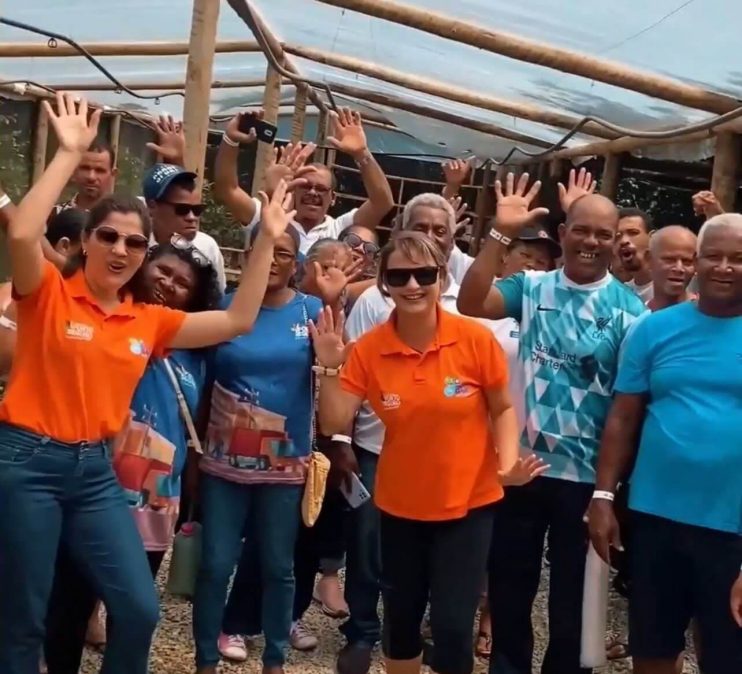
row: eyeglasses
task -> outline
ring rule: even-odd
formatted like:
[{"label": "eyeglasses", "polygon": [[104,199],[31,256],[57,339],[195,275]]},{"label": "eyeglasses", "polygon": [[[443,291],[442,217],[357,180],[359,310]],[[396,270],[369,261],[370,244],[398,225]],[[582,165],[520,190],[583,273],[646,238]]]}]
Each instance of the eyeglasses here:
[{"label": "eyeglasses", "polygon": [[380,249],[378,245],[372,242],[364,241],[359,235],[352,233],[350,233],[340,239],[351,248],[354,249],[361,247],[363,254],[369,257],[374,257],[379,253]]},{"label": "eyeglasses", "polygon": [[93,230],[93,234],[98,242],[106,246],[113,247],[122,238],[128,251],[137,252],[143,252],[147,250],[150,241],[145,236],[137,234],[123,234],[114,228],[106,226],[99,226]]},{"label": "eyeglasses", "polygon": [[182,217],[187,216],[190,212],[196,217],[200,217],[204,211],[206,207],[204,204],[193,204],[173,202],[165,201],[159,202],[170,205],[173,209],[175,215]]},{"label": "eyeglasses", "polygon": [[184,251],[189,252],[193,260],[198,266],[203,267],[211,266],[211,260],[199,250],[186,238],[179,234],[174,234],[171,238],[170,243],[173,248]]},{"label": "eyeglasses", "polygon": [[438,280],[439,271],[439,267],[417,267],[415,268],[401,268],[387,269],[384,274],[384,280],[387,286],[397,288],[406,286],[409,282],[410,278],[413,277],[419,286],[429,286],[434,284]]},{"label": "eyeglasses", "polygon": [[324,185],[313,183],[306,183],[297,187],[297,188],[308,192],[314,191],[318,194],[323,195],[329,194],[333,189]]}]

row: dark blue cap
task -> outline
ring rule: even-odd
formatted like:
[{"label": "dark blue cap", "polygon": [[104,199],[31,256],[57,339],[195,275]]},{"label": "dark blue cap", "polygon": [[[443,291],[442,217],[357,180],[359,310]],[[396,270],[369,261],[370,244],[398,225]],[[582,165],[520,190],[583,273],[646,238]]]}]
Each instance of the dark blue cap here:
[{"label": "dark blue cap", "polygon": [[152,200],[156,201],[161,199],[174,180],[178,178],[185,177],[196,180],[197,175],[180,166],[172,164],[157,163],[147,171],[143,179],[142,186],[144,199],[148,201]]}]

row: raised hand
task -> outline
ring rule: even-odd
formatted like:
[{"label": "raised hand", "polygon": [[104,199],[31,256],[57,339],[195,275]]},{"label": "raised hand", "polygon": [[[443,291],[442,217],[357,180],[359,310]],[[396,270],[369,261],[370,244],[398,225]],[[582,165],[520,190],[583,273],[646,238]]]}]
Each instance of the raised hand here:
[{"label": "raised hand", "polygon": [[592,174],[582,167],[577,174],[574,168],[570,170],[567,188],[561,183],[558,184],[560,202],[563,212],[566,214],[573,203],[578,199],[585,195],[594,193],[598,183],[592,179]]},{"label": "raised hand", "polygon": [[229,121],[224,133],[232,142],[246,145],[254,142],[258,139],[254,128],[247,134],[240,131],[240,122],[244,117],[253,116],[260,120],[264,119],[264,111],[261,109],[255,111],[239,113]]},{"label": "raised hand", "polygon": [[274,147],[272,161],[266,172],[266,191],[270,194],[281,179],[287,181],[289,192],[304,182],[302,176],[313,169],[305,165],[317,147],[314,143],[298,144],[290,143],[280,148]]},{"label": "raised hand", "polygon": [[293,209],[293,196],[288,191],[288,185],[285,180],[281,179],[270,197],[264,191],[258,192],[262,207],[260,227],[261,231],[275,241],[285,232],[289,223],[295,216],[297,211]]},{"label": "raised hand", "polygon": [[466,180],[471,170],[473,160],[454,159],[442,163],[442,167],[445,178],[446,185],[454,186],[458,188],[462,186]]},{"label": "raised hand", "polygon": [[327,137],[327,142],[336,149],[356,159],[361,158],[368,149],[367,140],[363,127],[360,113],[343,107],[339,113],[331,112],[330,117],[332,124],[332,135]]},{"label": "raised hand", "polygon": [[704,190],[693,195],[692,200],[693,210],[696,215],[703,215],[706,219],[724,213],[723,209],[715,194],[709,190]]},{"label": "raised hand", "polygon": [[521,486],[528,483],[548,470],[551,467],[533,453],[525,458],[519,458],[508,472],[498,471],[504,486]]},{"label": "raised hand", "polygon": [[344,320],[344,312],[339,312],[336,321],[332,308],[328,306],[321,310],[316,324],[310,319],[309,328],[313,342],[315,354],[320,365],[330,368],[338,368],[344,363],[353,345],[353,341],[346,343],[343,336]]},{"label": "raised hand", "polygon": [[150,142],[145,145],[161,156],[165,162],[175,164],[182,164],[185,151],[185,136],[182,122],[176,122],[172,116],[168,115],[163,115],[155,122],[154,129],[157,135],[157,142]]},{"label": "raised hand", "polygon": [[321,298],[326,305],[333,306],[337,303],[346,287],[348,283],[348,278],[343,270],[337,267],[331,266],[324,268],[316,261],[312,264],[314,272],[314,281]]},{"label": "raised hand", "polygon": [[522,229],[536,219],[549,213],[549,209],[542,207],[530,209],[531,204],[540,191],[541,181],[536,181],[527,192],[529,173],[523,173],[516,184],[513,173],[507,173],[504,192],[500,180],[495,181],[494,188],[497,200],[496,208],[495,225],[496,230],[512,239],[517,237]]},{"label": "raised hand", "polygon": [[455,233],[464,228],[471,222],[471,218],[466,216],[466,213],[468,209],[468,205],[463,200],[461,196],[456,196],[449,199],[449,202],[453,208],[456,216]]},{"label": "raised hand", "polygon": [[365,254],[355,259],[351,256],[342,269],[348,283],[352,283],[361,280],[364,276],[365,268],[367,261]]},{"label": "raised hand", "polygon": [[57,136],[60,150],[81,153],[87,151],[90,146],[97,136],[102,110],[97,108],[88,119],[88,105],[86,97],[67,93],[56,92],[56,112],[46,99],[42,104]]}]

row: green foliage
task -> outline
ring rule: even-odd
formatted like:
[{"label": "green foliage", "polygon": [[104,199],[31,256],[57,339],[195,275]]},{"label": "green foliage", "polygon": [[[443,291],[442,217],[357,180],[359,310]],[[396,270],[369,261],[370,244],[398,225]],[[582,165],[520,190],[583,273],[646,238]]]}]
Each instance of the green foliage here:
[{"label": "green foliage", "polygon": [[22,107],[14,102],[2,100],[0,104],[0,183],[11,198],[16,201],[24,195],[30,185],[32,148],[31,143],[32,131],[30,127],[30,117]]},{"label": "green foliage", "polygon": [[141,193],[142,178],[146,168],[143,161],[139,155],[132,152],[122,144],[120,144],[117,165],[118,172],[116,180],[116,191],[122,193],[137,194]]},{"label": "green foliage", "polygon": [[202,230],[214,237],[221,247],[225,247],[242,249],[244,245],[244,234],[241,226],[234,219],[224,205],[218,202],[214,195],[214,182],[204,181],[202,200],[207,207],[200,221]]}]

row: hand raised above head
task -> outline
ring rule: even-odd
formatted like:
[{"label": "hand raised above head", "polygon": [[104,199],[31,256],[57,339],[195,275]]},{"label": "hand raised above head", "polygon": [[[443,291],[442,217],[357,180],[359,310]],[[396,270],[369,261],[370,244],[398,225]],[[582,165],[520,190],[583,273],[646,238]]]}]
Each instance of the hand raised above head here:
[{"label": "hand raised above head", "polygon": [[87,151],[97,135],[102,109],[97,109],[89,116],[88,100],[83,96],[68,93],[56,92],[56,111],[48,101],[44,101],[42,105],[57,136],[60,150],[81,153]]}]

